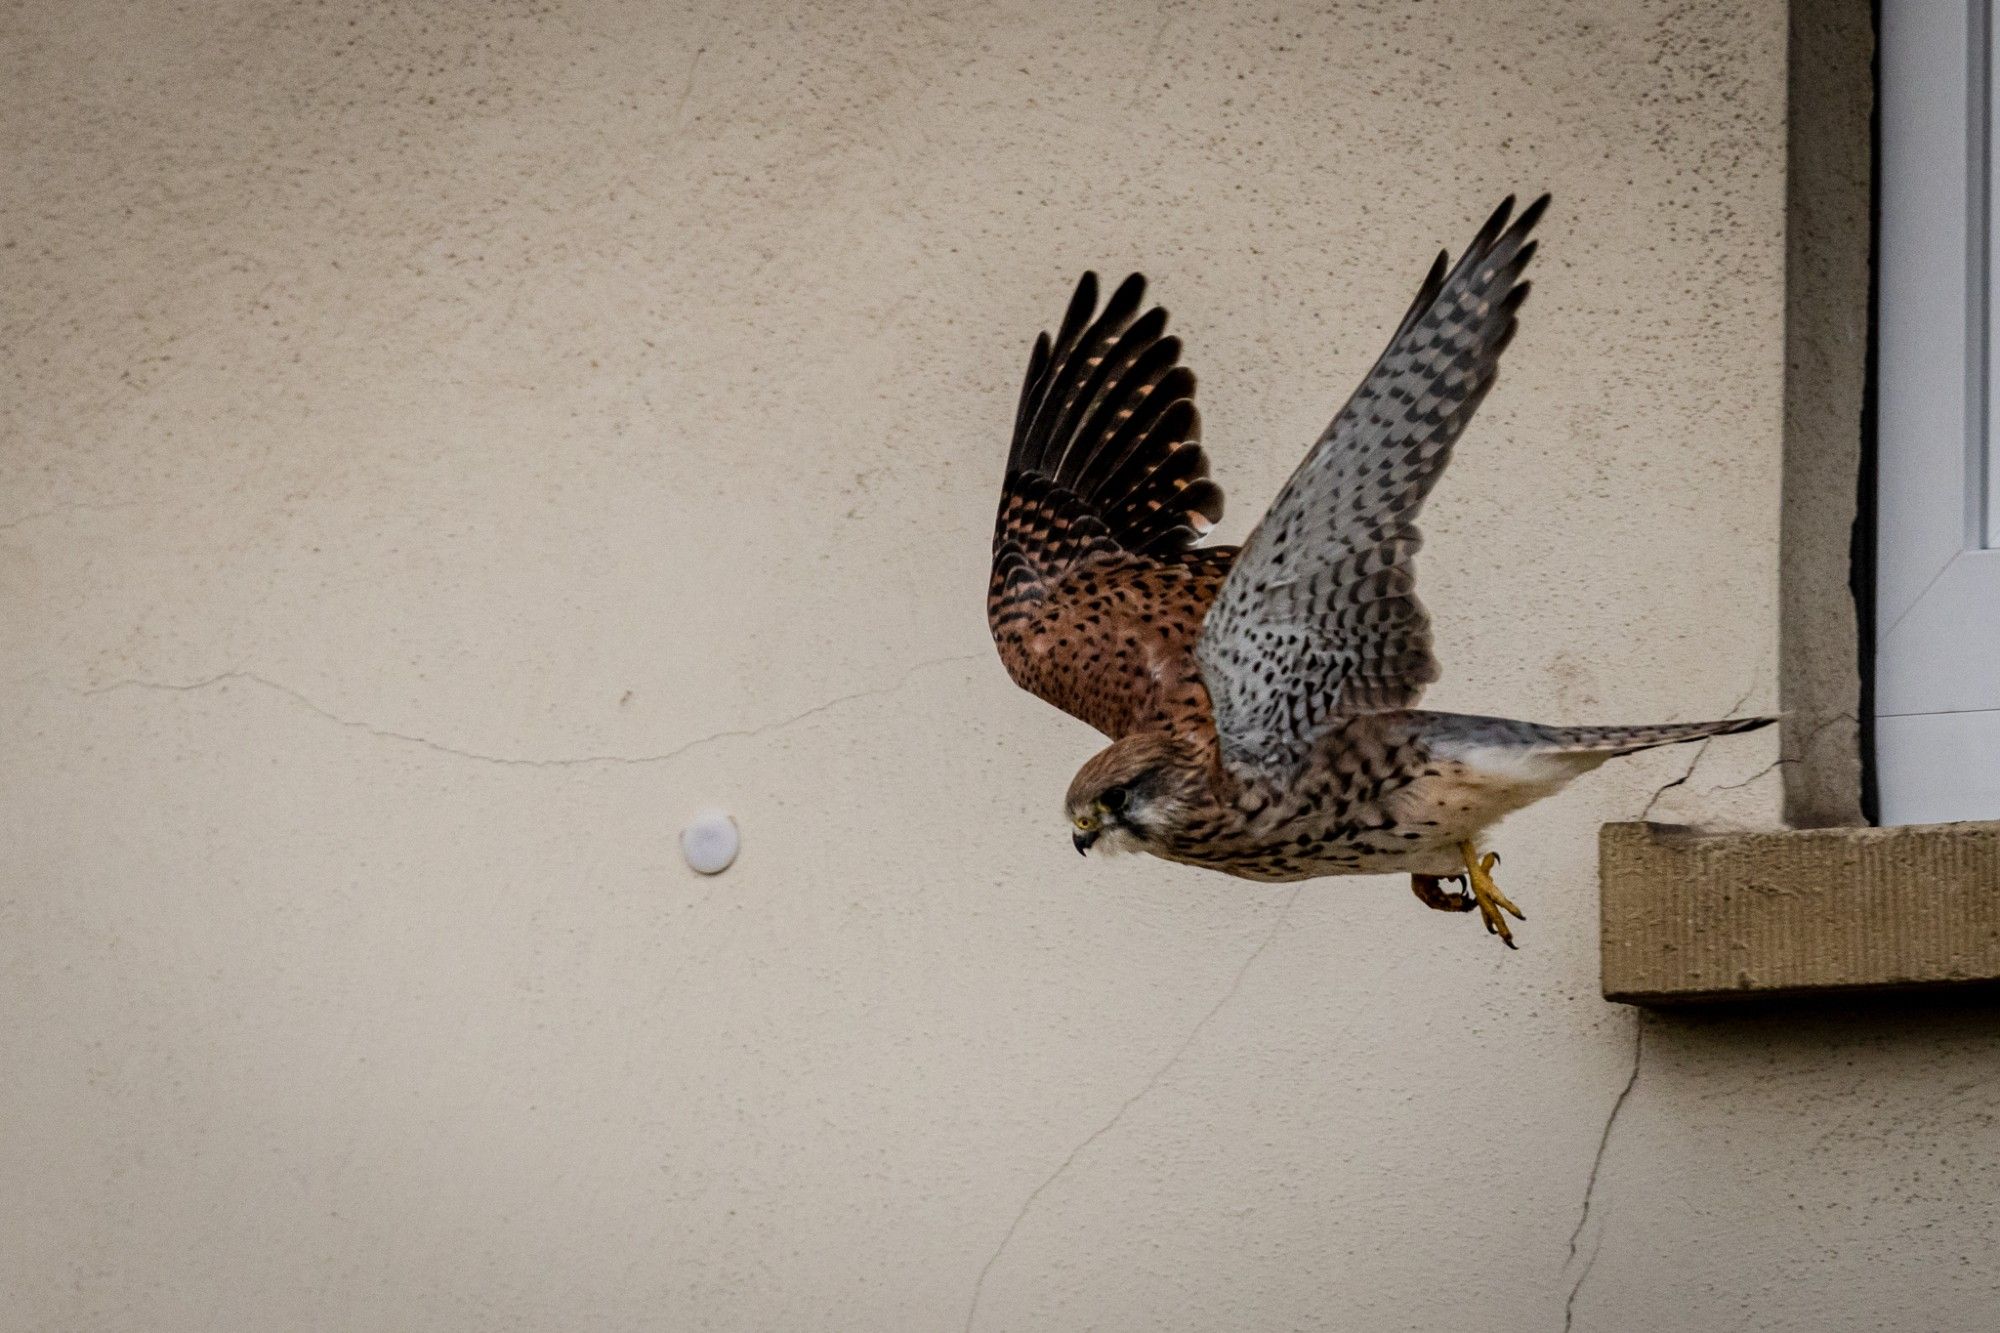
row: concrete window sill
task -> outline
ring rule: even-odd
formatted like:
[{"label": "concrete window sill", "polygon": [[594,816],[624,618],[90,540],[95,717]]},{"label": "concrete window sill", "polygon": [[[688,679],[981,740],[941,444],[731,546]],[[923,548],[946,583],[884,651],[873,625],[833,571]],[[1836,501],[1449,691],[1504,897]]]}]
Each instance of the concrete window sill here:
[{"label": "concrete window sill", "polygon": [[1607,1000],[1650,1005],[1857,990],[1930,988],[2000,981],[2000,821],[1927,826],[1718,833],[1647,823],[1606,824],[1600,835],[1602,987]]}]

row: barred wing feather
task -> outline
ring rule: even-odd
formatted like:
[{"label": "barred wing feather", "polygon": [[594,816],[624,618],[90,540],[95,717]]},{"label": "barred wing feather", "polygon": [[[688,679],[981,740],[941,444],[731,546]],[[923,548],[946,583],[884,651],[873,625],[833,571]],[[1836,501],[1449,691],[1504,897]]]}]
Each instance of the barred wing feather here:
[{"label": "barred wing feather", "polygon": [[1511,221],[1513,199],[1503,202],[1448,273],[1442,254],[1383,354],[1287,483],[1242,549],[1206,619],[1195,650],[1214,705],[1225,760],[1253,767],[1291,763],[1329,719],[1412,707],[1438,674],[1427,613],[1415,592],[1413,561],[1422,541],[1414,520],[1491,384],[1529,286],[1519,279],[1536,247],[1527,237],[1548,203],[1544,195]]}]

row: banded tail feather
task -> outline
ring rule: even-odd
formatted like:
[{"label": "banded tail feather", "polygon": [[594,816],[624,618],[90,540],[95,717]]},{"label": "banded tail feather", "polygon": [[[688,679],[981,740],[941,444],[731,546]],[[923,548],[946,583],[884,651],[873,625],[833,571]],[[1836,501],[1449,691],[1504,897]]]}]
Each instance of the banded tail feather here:
[{"label": "banded tail feather", "polygon": [[1566,752],[1617,757],[1659,747],[1754,731],[1778,721],[1774,715],[1746,718],[1652,725],[1539,727],[1546,744]]}]

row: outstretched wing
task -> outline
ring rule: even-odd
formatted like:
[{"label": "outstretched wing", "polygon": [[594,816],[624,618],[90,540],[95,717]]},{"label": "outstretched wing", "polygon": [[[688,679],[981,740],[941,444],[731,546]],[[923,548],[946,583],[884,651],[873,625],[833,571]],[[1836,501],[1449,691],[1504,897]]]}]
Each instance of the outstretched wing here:
[{"label": "outstretched wing", "polygon": [[1224,754],[1232,763],[1254,766],[1288,763],[1331,717],[1410,708],[1437,674],[1427,613],[1414,592],[1413,559],[1421,543],[1415,517],[1492,382],[1529,286],[1518,279],[1536,248],[1527,236],[1548,203],[1543,195],[1509,225],[1513,198],[1501,204],[1448,274],[1442,253],[1377,364],[1291,477],[1245,545],[1204,626],[1196,651],[1213,701]]},{"label": "outstretched wing", "polygon": [[988,601],[989,623],[1003,663],[1020,686],[1114,737],[1124,734],[1152,716],[1167,676],[1188,673],[1189,652],[1232,551],[1189,549],[1222,513],[1222,493],[1207,476],[1190,371],[1178,364],[1180,340],[1165,334],[1166,312],[1158,307],[1140,313],[1145,281],[1135,273],[1097,310],[1097,277],[1086,273],[1053,340],[1045,332],[1035,344],[1020,401],[997,521]]}]

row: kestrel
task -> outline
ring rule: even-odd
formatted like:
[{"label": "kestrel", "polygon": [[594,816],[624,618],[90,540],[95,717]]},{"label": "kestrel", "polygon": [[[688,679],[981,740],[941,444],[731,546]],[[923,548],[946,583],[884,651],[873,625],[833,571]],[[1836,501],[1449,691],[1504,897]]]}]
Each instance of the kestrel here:
[{"label": "kestrel", "polygon": [[1416,710],[1423,687],[1438,677],[1427,613],[1413,590],[1418,513],[1494,378],[1529,286],[1521,277],[1536,247],[1528,236],[1548,202],[1545,195],[1514,218],[1511,196],[1489,219],[1454,265],[1441,253],[1377,363],[1306,456],[1242,548],[1195,546],[1222,513],[1223,494],[1208,475],[1189,373],[1158,306],[1141,312],[1144,279],[1133,274],[1099,306],[1096,275],[1084,274],[1055,335],[1036,340],[1019,404],[996,528],[987,612],[1000,657],[1015,683],[1113,738],[1070,783],[1065,806],[1079,853],[1101,844],[1265,882],[1383,872],[1409,873],[1416,896],[1438,910],[1480,912],[1489,932],[1514,946],[1506,915],[1526,919],[1491,879],[1497,855],[1479,852],[1486,829],[1616,755],[1763,727],[1771,717],[1638,726],[1561,726]]}]

